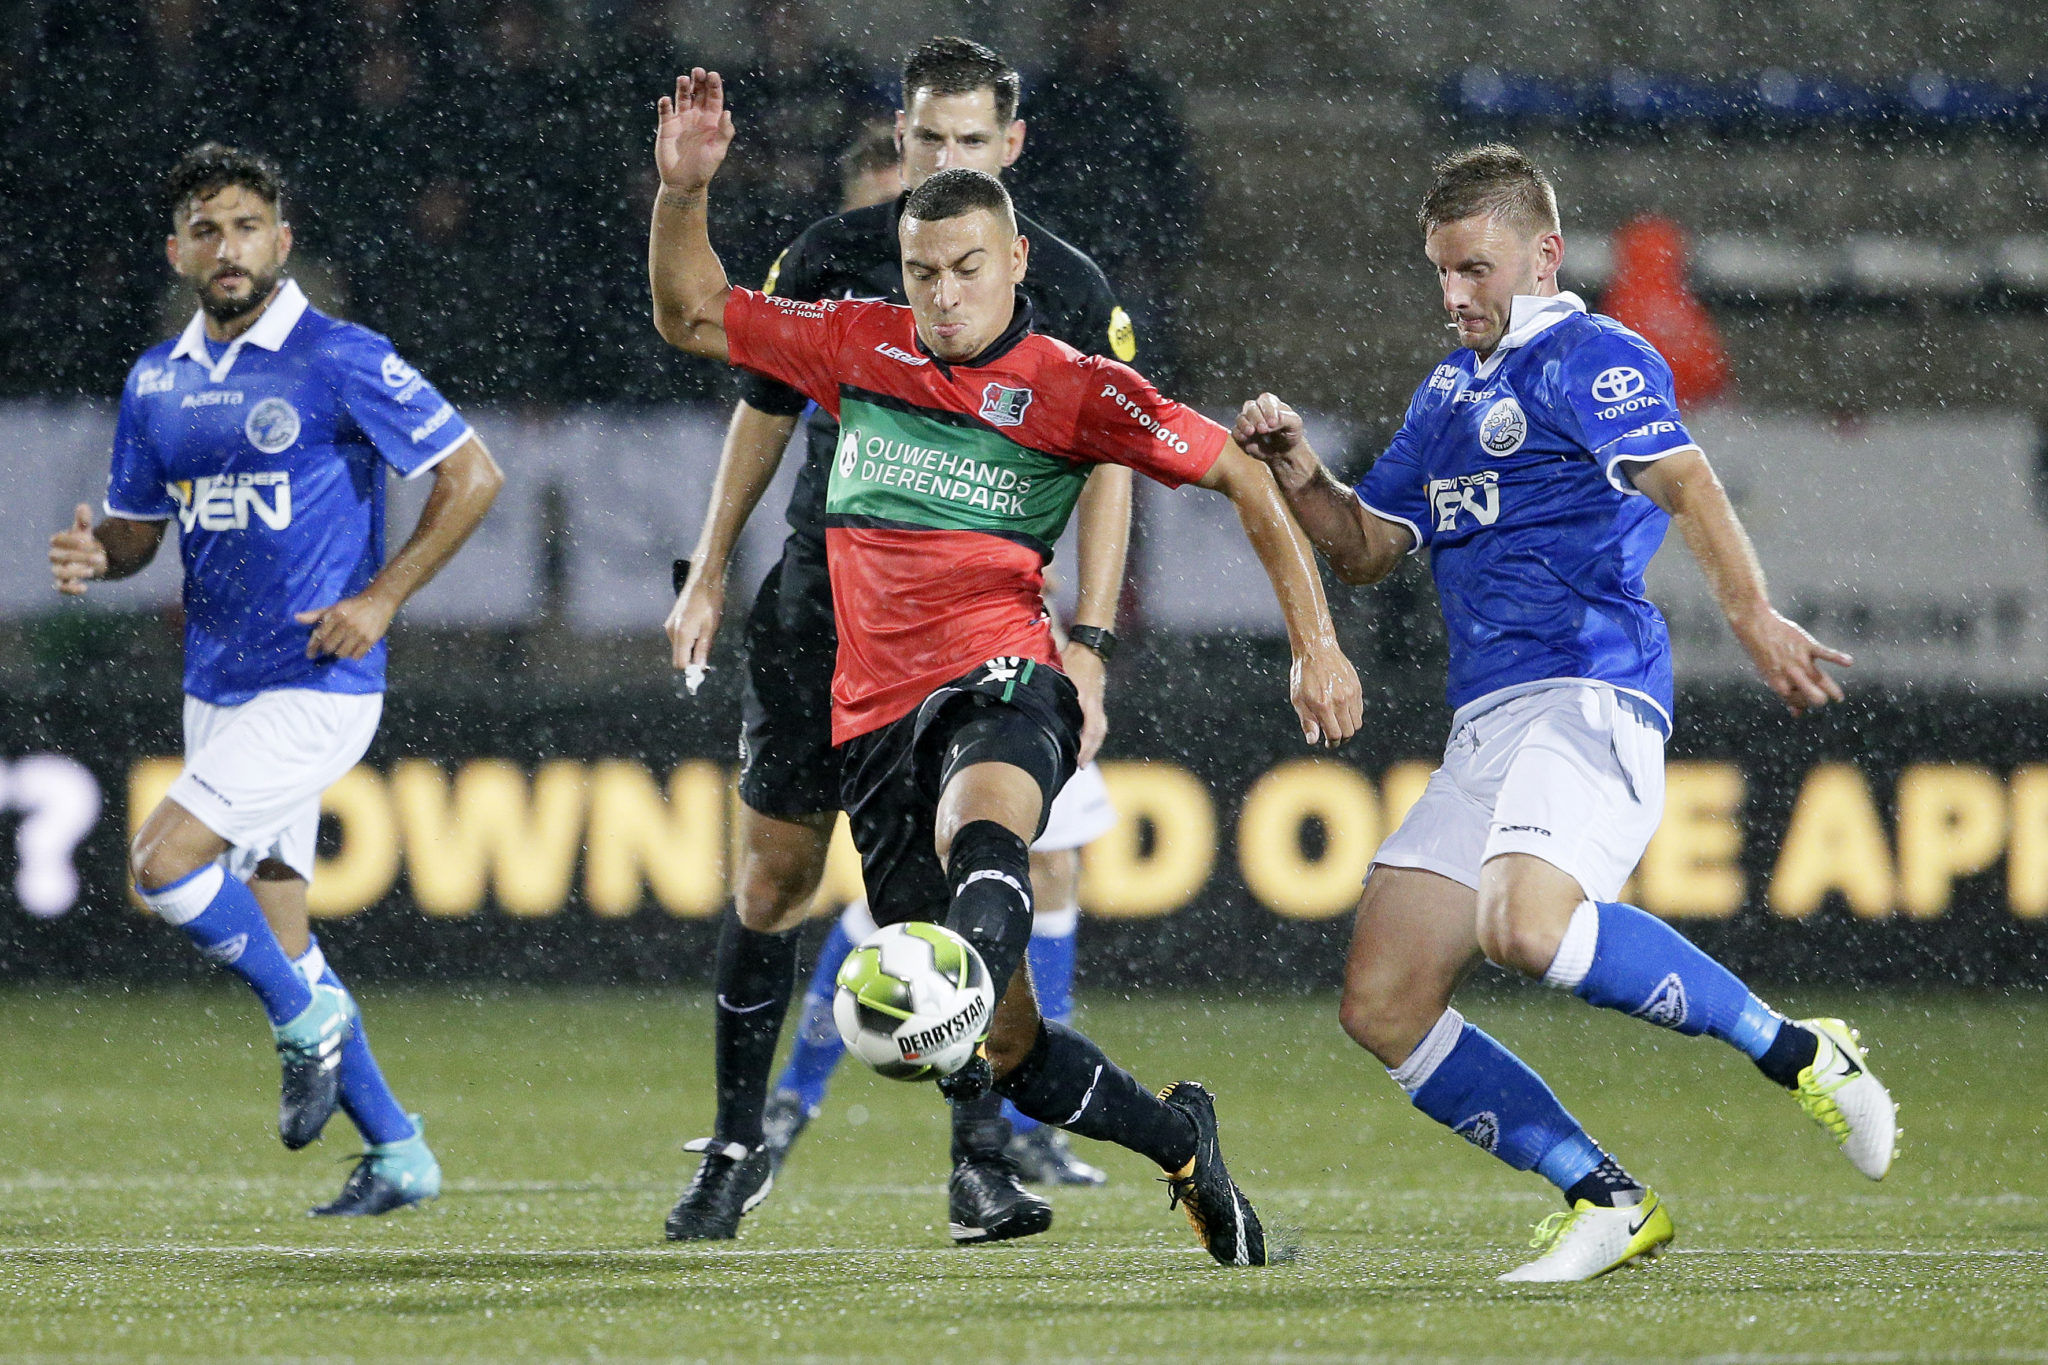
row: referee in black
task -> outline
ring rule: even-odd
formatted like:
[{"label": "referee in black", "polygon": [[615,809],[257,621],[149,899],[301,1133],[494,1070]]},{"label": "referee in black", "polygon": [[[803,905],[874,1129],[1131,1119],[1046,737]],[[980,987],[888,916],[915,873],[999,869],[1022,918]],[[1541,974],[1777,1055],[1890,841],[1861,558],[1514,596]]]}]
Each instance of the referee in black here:
[{"label": "referee in black", "polygon": [[[736,913],[721,925],[715,969],[717,1114],[714,1136],[687,1144],[703,1161],[665,1223],[671,1240],[728,1239],[773,1183],[762,1119],[776,1046],[797,982],[797,932],[820,884],[839,801],[840,766],[828,732],[836,637],[825,551],[824,498],[839,429],[827,413],[811,412],[806,457],[786,514],[790,529],[781,559],[764,581],[747,620]],[[955,36],[922,43],[905,62],[896,129],[905,194],[942,169],[965,166],[999,176],[1023,151],[1019,74],[991,49]],[[703,528],[667,626],[676,668],[706,665],[722,614],[727,570],[739,534],[770,481],[808,402],[793,390],[751,375],[723,446]],[[1129,537],[1130,471],[1106,465],[1093,472],[1079,505],[1078,603],[1064,660],[1085,712],[1080,761],[1091,761],[1105,733],[1102,681]],[[763,290],[798,299],[884,299],[905,305],[897,227],[904,198],[821,219],[799,235],[772,266]],[[986,1241],[1028,1235],[1050,1226],[1051,1206],[1024,1187],[1004,1150],[1010,1135],[995,1095],[955,1108],[948,1225]],[[1032,247],[1030,274],[1024,285],[1034,329],[1089,352],[1133,360],[1135,333],[1098,267],[1078,251],[1020,213],[1017,225]]]}]

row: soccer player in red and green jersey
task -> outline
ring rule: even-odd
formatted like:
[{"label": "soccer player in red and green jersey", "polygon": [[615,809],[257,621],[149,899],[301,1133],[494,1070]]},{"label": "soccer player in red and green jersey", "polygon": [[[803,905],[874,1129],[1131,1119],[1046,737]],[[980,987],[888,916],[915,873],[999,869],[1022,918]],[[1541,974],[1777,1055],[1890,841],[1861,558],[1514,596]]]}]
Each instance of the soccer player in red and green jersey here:
[{"label": "soccer player in red and green jersey", "polygon": [[[1289,693],[1309,743],[1342,743],[1360,725],[1360,683],[1337,645],[1306,543],[1265,470],[1213,423],[1158,394],[1135,370],[1033,333],[1016,294],[1030,256],[999,180],[963,167],[932,176],[907,200],[899,228],[908,308],[877,301],[804,302],[731,287],[707,236],[707,188],[734,135],[718,76],[697,69],[663,99],[655,154],[662,181],[649,236],[655,326],[673,346],[760,372],[803,392],[839,419],[842,430],[826,493],[827,556],[840,639],[832,693],[832,735],[842,760],[841,796],[878,923],[924,917],[946,904],[945,923],[979,950],[1000,1000],[982,1056],[940,1084],[952,1099],[976,1098],[991,1083],[1026,1115],[1085,1136],[1119,1143],[1158,1163],[1208,1251],[1222,1264],[1264,1264],[1267,1250],[1256,1214],[1223,1168],[1209,1092],[1185,1081],[1155,1097],[1078,1032],[1040,1019],[1022,962],[1031,919],[1027,847],[1075,762],[1081,719],[1074,686],[1063,676],[1041,598],[1042,570],[1094,465],[1127,465],[1171,486],[1192,482],[1229,496],[1279,598],[1295,656]],[[741,1148],[710,1176],[767,1189],[766,1151]]]}]

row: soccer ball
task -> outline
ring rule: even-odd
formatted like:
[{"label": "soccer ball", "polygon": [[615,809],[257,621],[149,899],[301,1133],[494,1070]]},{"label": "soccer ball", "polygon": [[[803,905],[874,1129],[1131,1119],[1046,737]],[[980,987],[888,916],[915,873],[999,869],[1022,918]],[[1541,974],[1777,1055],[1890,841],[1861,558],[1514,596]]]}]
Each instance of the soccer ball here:
[{"label": "soccer ball", "polygon": [[850,1052],[885,1077],[911,1081],[952,1074],[966,1064],[986,1036],[996,1000],[988,972],[978,952],[965,939],[936,923],[911,922],[883,927],[848,954],[838,973],[833,1012],[838,1031]]}]

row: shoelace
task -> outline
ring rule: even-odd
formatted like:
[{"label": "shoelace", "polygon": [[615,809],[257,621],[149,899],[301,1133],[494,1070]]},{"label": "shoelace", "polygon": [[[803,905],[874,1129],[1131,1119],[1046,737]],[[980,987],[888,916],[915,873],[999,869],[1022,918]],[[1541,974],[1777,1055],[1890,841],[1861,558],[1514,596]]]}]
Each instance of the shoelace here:
[{"label": "shoelace", "polygon": [[1561,1240],[1578,1217],[1579,1211],[1575,1209],[1553,1212],[1535,1226],[1529,1245],[1536,1250],[1547,1250]]},{"label": "shoelace", "polygon": [[359,1179],[366,1179],[374,1175],[374,1165],[376,1154],[369,1149],[351,1156],[336,1158],[337,1164],[351,1162],[355,1164],[344,1182],[342,1194],[346,1195],[357,1183]]},{"label": "shoelace", "polygon": [[1178,1209],[1182,1211],[1199,1237],[1206,1241],[1209,1235],[1207,1226],[1194,1199],[1195,1189],[1195,1177],[1191,1174],[1185,1177],[1163,1177],[1159,1180],[1169,1186],[1169,1212]]}]

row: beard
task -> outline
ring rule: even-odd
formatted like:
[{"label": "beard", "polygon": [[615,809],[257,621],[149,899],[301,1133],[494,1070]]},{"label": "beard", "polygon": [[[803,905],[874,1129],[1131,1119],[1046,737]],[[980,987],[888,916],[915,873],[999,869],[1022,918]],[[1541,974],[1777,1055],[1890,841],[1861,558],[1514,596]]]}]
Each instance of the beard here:
[{"label": "beard", "polygon": [[237,320],[258,309],[268,300],[281,278],[281,266],[266,273],[244,272],[250,284],[248,295],[240,297],[215,293],[210,280],[196,288],[201,309],[215,322],[223,324]]}]

